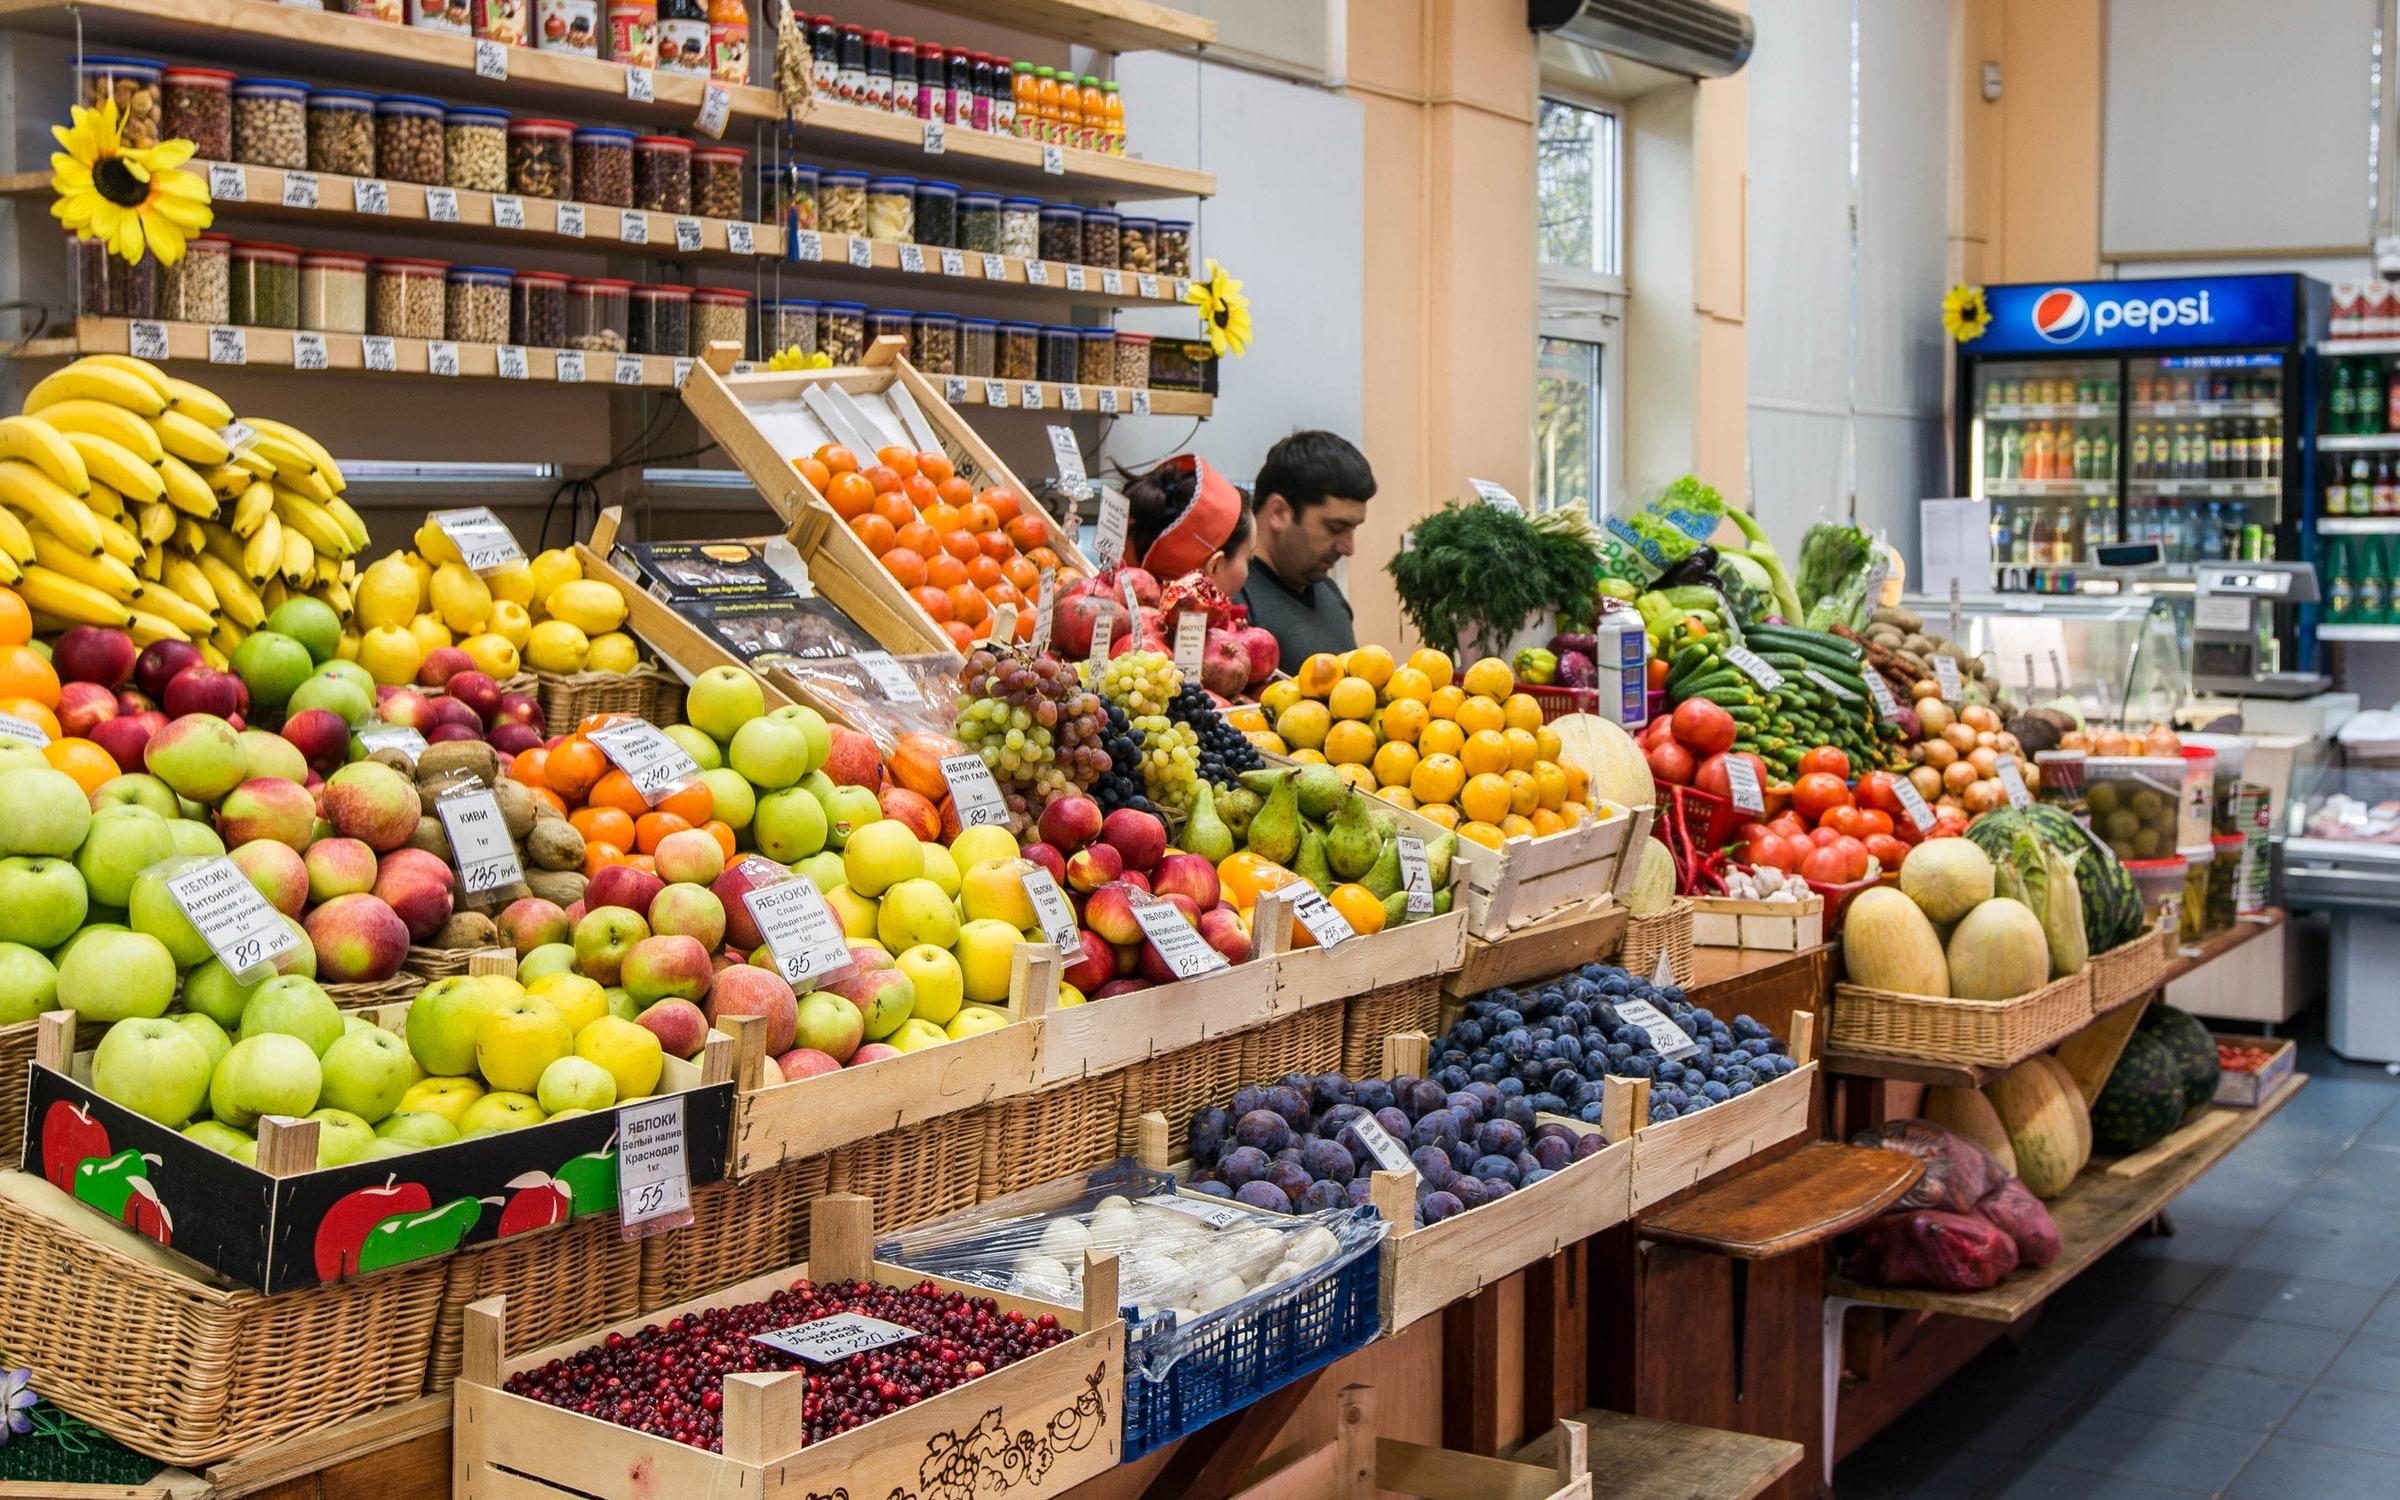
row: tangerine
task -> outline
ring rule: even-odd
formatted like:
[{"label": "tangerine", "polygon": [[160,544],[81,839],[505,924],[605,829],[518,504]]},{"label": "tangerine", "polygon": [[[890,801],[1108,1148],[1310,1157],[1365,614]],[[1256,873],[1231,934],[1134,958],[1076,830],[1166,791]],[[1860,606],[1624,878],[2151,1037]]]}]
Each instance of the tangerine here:
[{"label": "tangerine", "polygon": [[53,738],[42,753],[49,765],[73,778],[88,798],[102,785],[119,774],[120,769],[112,757],[94,741],[80,737]]},{"label": "tangerine", "polygon": [[60,682],[51,662],[27,645],[0,646],[0,698],[28,698],[48,709],[56,709],[60,694]]},{"label": "tangerine", "polygon": [[718,845],[726,861],[732,862],[737,852],[737,839],[734,831],[724,820],[713,818],[701,825],[702,831],[707,832]]},{"label": "tangerine", "polygon": [[660,811],[650,811],[635,819],[636,836],[635,847],[642,854],[654,854],[659,843],[669,834],[686,830],[694,826],[676,814]]},{"label": "tangerine", "polygon": [[827,444],[818,450],[815,457],[833,473],[856,472],[859,467],[859,462],[853,451],[839,444]]},{"label": "tangerine", "polygon": [[822,491],[828,504],[846,521],[868,512],[873,506],[875,492],[865,479],[854,472],[841,472],[832,476]]},{"label": "tangerine", "polygon": [[1457,723],[1444,719],[1435,719],[1426,723],[1419,732],[1416,743],[1420,753],[1428,755],[1437,754],[1456,756],[1463,752],[1466,736]]},{"label": "tangerine", "polygon": [[587,878],[594,877],[603,869],[611,865],[623,862],[625,852],[620,846],[604,841],[587,841],[584,849],[583,872]]},{"label": "tangerine", "polygon": [[937,484],[952,477],[955,472],[955,465],[946,453],[936,450],[925,450],[915,453],[914,459],[918,472]]},{"label": "tangerine", "polygon": [[979,500],[961,508],[961,524],[967,531],[978,534],[995,530],[1000,524],[996,513],[991,506]]},{"label": "tangerine", "polygon": [[1422,756],[1411,775],[1409,789],[1421,806],[1432,804],[1447,804],[1458,796],[1464,781],[1464,772],[1457,759],[1448,753],[1433,753]]},{"label": "tangerine", "polygon": [[851,528],[872,554],[879,557],[897,543],[897,532],[890,522],[881,516],[868,514],[859,516],[850,522]]},{"label": "tangerine", "polygon": [[1012,543],[1029,554],[1035,551],[1048,550],[1049,528],[1046,517],[1035,513],[1023,513],[1005,523],[1004,533]]},{"label": "tangerine", "polygon": [[999,563],[990,557],[978,554],[967,562],[968,578],[977,588],[987,590],[1002,582],[1004,576]]},{"label": "tangerine", "polygon": [[1511,811],[1511,788],[1502,776],[1489,772],[1471,775],[1458,794],[1456,801],[1462,813],[1472,821],[1496,824]]},{"label": "tangerine", "polygon": [[981,555],[980,546],[971,532],[964,529],[963,524],[960,528],[951,530],[943,535],[941,543],[943,550],[953,557],[963,562],[971,562]]},{"label": "tangerine", "polygon": [[1040,578],[1040,568],[1020,555],[1003,561],[1002,568],[1007,581],[1028,597],[1038,590]]},{"label": "tangerine", "polygon": [[1005,561],[1019,555],[1018,549],[1012,540],[1007,537],[1004,532],[994,530],[979,534],[977,538],[980,551],[985,556],[998,561]]},{"label": "tangerine", "polygon": [[31,638],[30,612],[20,597],[12,590],[0,588],[0,645],[19,646],[27,644]]},{"label": "tangerine", "polygon": [[968,581],[967,565],[945,552],[938,552],[927,560],[927,581],[931,586],[945,591]]},{"label": "tangerine", "polygon": [[611,767],[603,752],[579,733],[566,739],[552,749],[544,764],[544,780],[549,788],[571,803],[580,804],[592,788]]},{"label": "tangerine", "polygon": [[650,810],[650,805],[623,770],[612,767],[592,787],[587,798],[587,806],[617,810],[636,820]]},{"label": "tangerine", "polygon": [[940,551],[940,534],[929,525],[920,520],[912,520],[897,529],[895,544],[912,550],[929,559]]},{"label": "tangerine", "polygon": [[946,622],[952,613],[946,589],[928,585],[914,588],[909,591],[915,601],[936,624]]},{"label": "tangerine", "polygon": [[13,698],[0,698],[0,714],[32,724],[42,729],[45,735],[54,739],[62,733],[62,729],[52,710],[38,701],[30,698],[17,697]]},{"label": "tangerine", "polygon": [[695,780],[679,788],[655,804],[653,811],[672,814],[683,819],[688,826],[697,827],[714,817],[714,796],[705,782]]},{"label": "tangerine", "polygon": [[996,487],[984,491],[980,497],[981,502],[991,507],[1000,523],[1004,526],[1023,512],[1023,501],[1014,491]]},{"label": "tangerine", "polygon": [[927,584],[926,560],[912,549],[896,546],[883,553],[881,560],[887,571],[905,588],[912,588]]},{"label": "tangerine", "polygon": [[888,445],[877,450],[876,456],[880,464],[891,469],[904,480],[918,475],[918,466],[914,451],[903,445]]},{"label": "tangerine", "polygon": [[803,457],[794,460],[795,469],[815,491],[822,497],[831,481],[831,472],[824,463],[813,457]]},{"label": "tangerine", "polygon": [[878,494],[897,493],[902,489],[903,477],[889,465],[879,464],[863,469],[863,475]]},{"label": "tangerine", "polygon": [[536,745],[521,751],[511,759],[509,773],[510,778],[528,786],[544,787],[542,768],[548,757],[549,751],[546,746]]},{"label": "tangerine", "polygon": [[917,513],[906,497],[896,491],[877,493],[872,503],[872,509],[875,514],[886,519],[896,528],[908,525],[917,520]]},{"label": "tangerine", "polygon": [[629,846],[634,839],[635,825],[633,816],[620,807],[609,805],[593,805],[577,809],[568,816],[568,822],[588,843],[596,841],[609,843],[621,848]]}]

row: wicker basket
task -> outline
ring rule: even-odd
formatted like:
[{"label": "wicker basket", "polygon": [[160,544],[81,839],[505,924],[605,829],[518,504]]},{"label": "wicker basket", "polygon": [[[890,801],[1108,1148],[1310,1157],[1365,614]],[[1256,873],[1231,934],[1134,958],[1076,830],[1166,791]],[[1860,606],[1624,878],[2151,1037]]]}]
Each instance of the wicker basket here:
[{"label": "wicker basket", "polygon": [[1648,978],[1656,971],[1660,954],[1665,952],[1675,984],[1688,988],[1695,983],[1694,951],[1694,909],[1688,899],[1678,898],[1654,915],[1633,917],[1627,922],[1617,960],[1618,966],[1639,977]]},{"label": "wicker basket", "polygon": [[479,949],[443,949],[412,945],[408,950],[404,971],[416,978],[419,987],[435,979],[463,976],[470,972],[470,960]]},{"label": "wicker basket", "polygon": [[643,1242],[626,1242],[615,1213],[598,1213],[579,1218],[558,1229],[512,1237],[449,1257],[424,1387],[433,1395],[452,1388],[462,1359],[464,1310],[470,1303],[498,1293],[508,1297],[507,1353],[540,1347],[639,1313]]},{"label": "wicker basket", "polygon": [[649,662],[629,673],[587,672],[564,674],[543,671],[536,673],[540,703],[551,734],[569,733],[588,716],[604,713],[629,713],[661,727],[684,721],[684,687],[678,678]]},{"label": "wicker basket", "polygon": [[[209,1283],[168,1269],[8,1198],[0,1202],[0,1344],[10,1361],[31,1367],[36,1390],[131,1448],[163,1461],[195,1467],[421,1394],[446,1272],[440,1263],[398,1267],[368,1277],[266,1296]],[[80,1205],[61,1203],[62,1213],[89,1215]]]},{"label": "wicker basket", "polygon": [[[12,1170],[21,1163],[30,1077],[29,1068],[35,1056],[39,1017],[0,1027],[0,1170]],[[107,1031],[106,1023],[84,1021],[78,1027],[77,1050],[94,1048]],[[9,1352],[0,1345],[0,1355]]]},{"label": "wicker basket", "polygon": [[2098,1016],[2145,995],[2160,985],[2173,945],[2173,935],[2157,932],[2146,932],[2132,940],[2090,958],[2087,969],[2092,989],[2092,1013]]},{"label": "wicker basket", "polygon": [[426,984],[426,978],[411,965],[382,980],[351,983],[334,983],[321,985],[326,994],[342,1009],[351,1010],[372,1006],[413,1000]]},{"label": "wicker basket", "polygon": [[1103,1165],[1117,1157],[1118,1125],[1124,1101],[1125,1074],[1111,1073],[1096,1077],[1075,1079],[987,1106],[988,1132],[976,1197],[984,1201]]},{"label": "wicker basket", "polygon": [[[1240,1083],[1265,1083],[1293,1073],[1312,1074],[1333,1071],[1342,1064],[1344,1028],[1344,1006],[1328,1003],[1275,1019],[1238,1034],[1243,1045]],[[1170,1113],[1170,1120],[1183,1117]]]},{"label": "wicker basket", "polygon": [[831,1192],[859,1194],[871,1199],[877,1231],[904,1227],[975,1204],[992,1120],[989,1110],[971,1110],[925,1125],[902,1127],[832,1152]]},{"label": "wicker basket", "polygon": [[[1233,1033],[1154,1056],[1125,1070],[1122,1109],[1115,1140],[1118,1151],[1130,1155],[1137,1147],[1139,1117],[1156,1110],[1178,1126],[1196,1109],[1207,1104],[1224,1102],[1240,1084],[1252,1080],[1245,1063],[1248,1033]],[[1339,1017],[1338,1007],[1321,1007]],[[1280,1076],[1284,1068],[1267,1076]]]},{"label": "wicker basket", "polygon": [[1343,1002],[1343,1031],[1340,1070],[1353,1079],[1374,1076],[1381,1067],[1386,1037],[1415,1030],[1437,1037],[1441,1030],[1442,1006],[1441,976],[1428,975],[1375,989]]},{"label": "wicker basket", "polygon": [[829,1189],[831,1156],[818,1156],[735,1182],[722,1182],[694,1190],[694,1222],[685,1228],[647,1237],[639,1243],[638,1306],[645,1311],[671,1306],[769,1269],[806,1260],[809,1250],[809,1205]]},{"label": "wicker basket", "polygon": [[1844,982],[1836,985],[1830,1034],[1830,1048],[1977,1065],[2008,1066],[2048,1047],[2084,1026],[2093,1014],[2089,969],[2002,1002],[1921,996],[1872,989]]}]

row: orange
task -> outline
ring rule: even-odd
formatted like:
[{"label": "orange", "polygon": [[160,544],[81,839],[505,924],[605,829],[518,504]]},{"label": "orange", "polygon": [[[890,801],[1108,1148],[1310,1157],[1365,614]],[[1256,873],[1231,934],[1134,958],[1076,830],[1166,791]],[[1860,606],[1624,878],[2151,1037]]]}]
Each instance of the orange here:
[{"label": "orange", "polygon": [[653,854],[661,841],[669,834],[686,830],[694,826],[681,817],[672,813],[653,811],[642,815],[635,820],[636,835],[634,847],[643,854]]},{"label": "orange", "polygon": [[1519,692],[1508,695],[1501,703],[1507,727],[1533,732],[1541,728],[1544,722],[1543,712],[1539,701],[1529,694]]},{"label": "orange", "polygon": [[1534,730],[1539,758],[1552,761],[1561,761],[1563,742],[1557,730],[1546,722]]},{"label": "orange", "polygon": [[967,565],[945,552],[936,552],[927,559],[927,583],[934,588],[945,591],[969,582]]},{"label": "orange", "polygon": [[937,500],[934,504],[924,507],[920,513],[920,519],[941,533],[946,533],[957,528],[958,511],[955,507]]},{"label": "orange", "polygon": [[938,484],[951,478],[955,472],[954,463],[945,452],[926,449],[915,454],[913,459],[918,471],[930,480]]},{"label": "orange", "polygon": [[845,520],[853,519],[868,512],[875,500],[875,492],[864,478],[854,473],[834,474],[823,488],[828,504]]},{"label": "orange", "polygon": [[1457,809],[1445,803],[1420,803],[1416,810],[1426,819],[1445,829],[1456,829],[1459,822]]},{"label": "orange", "polygon": [[1326,699],[1341,681],[1343,675],[1339,658],[1332,654],[1319,652],[1308,656],[1292,676],[1304,696],[1314,699]]},{"label": "orange", "polygon": [[27,698],[54,710],[59,700],[60,683],[51,663],[28,645],[0,646],[0,698]]},{"label": "orange", "polygon": [[850,526],[872,555],[879,557],[896,545],[897,532],[890,522],[881,516],[865,514],[851,520]]},{"label": "orange", "polygon": [[737,852],[737,840],[733,829],[724,821],[713,818],[700,826],[718,845],[726,861],[732,862]]},{"label": "orange", "polygon": [[1497,731],[1507,726],[1505,716],[1497,700],[1487,695],[1476,695],[1468,698],[1458,708],[1455,717],[1460,726],[1471,734],[1483,731]]},{"label": "orange", "polygon": [[54,738],[42,753],[50,766],[65,773],[75,780],[88,797],[103,784],[119,774],[120,769],[110,755],[93,741],[78,737]]},{"label": "orange", "polygon": [[22,600],[12,589],[0,588],[0,645],[19,646],[27,644],[31,638],[30,612]]},{"label": "orange", "polygon": [[1500,848],[1506,839],[1500,828],[1490,823],[1479,821],[1468,821],[1459,824],[1456,830],[1460,837],[1496,849]]},{"label": "orange", "polygon": [[1345,720],[1332,725],[1323,738],[1322,748],[1329,763],[1339,767],[1363,766],[1372,759],[1376,751],[1373,731],[1361,722]]},{"label": "orange", "polygon": [[1534,734],[1526,729],[1512,726],[1502,732],[1501,737],[1507,748],[1510,768],[1521,771],[1532,771],[1539,760],[1539,746]]},{"label": "orange", "polygon": [[819,449],[815,457],[831,471],[836,474],[858,471],[859,464],[855,454],[846,447],[836,444],[829,444]]},{"label": "orange", "polygon": [[995,530],[977,534],[979,550],[983,556],[1004,562],[1018,555],[1018,549],[1003,532]]},{"label": "orange", "polygon": [[981,503],[991,507],[1000,524],[1004,527],[1022,513],[1023,502],[1015,492],[1003,488],[996,487],[983,491],[978,498]]},{"label": "orange", "polygon": [[[1035,545],[1025,549],[1024,556],[1038,568],[1057,569],[1061,566],[1059,555],[1047,545]],[[1064,585],[1082,576],[1078,572],[1058,578],[1059,586],[1063,589]]]},{"label": "orange", "polygon": [[948,596],[944,589],[930,586],[919,586],[909,591],[915,601],[937,625],[950,619],[951,608]]},{"label": "orange", "polygon": [[687,826],[697,827],[714,817],[714,796],[704,782],[695,781],[672,793],[655,805],[654,812],[673,814],[682,819]]},{"label": "orange", "polygon": [[913,520],[898,526],[894,539],[895,545],[909,549],[928,559],[940,552],[940,534],[922,520]]},{"label": "orange", "polygon": [[1555,762],[1537,759],[1531,769],[1537,785],[1537,801],[1541,809],[1555,811],[1562,808],[1566,800],[1567,778],[1564,772]]},{"label": "orange", "polygon": [[1460,679],[1461,684],[1470,695],[1489,696],[1496,700],[1510,695],[1514,686],[1514,677],[1507,663],[1496,657],[1484,657],[1471,664]]},{"label": "orange", "polygon": [[943,623],[943,628],[958,649],[963,651],[972,645],[976,638],[971,627],[954,619]]},{"label": "orange", "polygon": [[935,485],[921,476],[912,474],[903,480],[902,492],[919,511],[923,511],[940,503]]},{"label": "orange", "polygon": [[1345,673],[1366,681],[1370,687],[1381,690],[1398,668],[1389,651],[1378,644],[1353,649],[1342,657]]},{"label": "orange", "polygon": [[978,555],[967,561],[968,581],[979,589],[989,590],[1003,581],[1004,575],[998,562],[986,556]]},{"label": "orange", "polygon": [[987,623],[990,616],[989,602],[970,584],[955,587],[949,591],[954,618],[972,628]]},{"label": "orange", "polygon": [[970,562],[981,556],[981,549],[973,534],[962,526],[943,533],[940,547],[949,555],[963,562]]},{"label": "orange", "polygon": [[1377,795],[1397,806],[1407,809],[1415,810],[1418,805],[1413,793],[1404,785],[1392,785],[1379,788]]},{"label": "orange", "polygon": [[1464,748],[1465,734],[1456,723],[1445,719],[1435,719],[1425,724],[1417,737],[1416,744],[1421,754],[1459,755]]},{"label": "orange", "polygon": [[1275,732],[1294,747],[1315,750],[1324,745],[1332,727],[1330,718],[1323,704],[1312,700],[1303,700],[1293,704],[1279,715],[1275,724]]},{"label": "orange", "polygon": [[985,587],[984,592],[988,602],[996,609],[1003,605],[1015,606],[1021,610],[1025,608],[1027,601],[1024,594],[1013,585],[1004,581]]},{"label": "orange", "polygon": [[961,525],[970,532],[980,534],[998,529],[1000,524],[996,511],[980,499],[962,508]]},{"label": "orange", "polygon": [[1590,816],[1590,810],[1581,802],[1570,800],[1560,808],[1560,815],[1569,827],[1577,826]]},{"label": "orange", "polygon": [[905,496],[894,491],[876,494],[872,502],[873,513],[889,521],[896,528],[907,526],[917,519],[917,511]]},{"label": "orange", "polygon": [[1502,774],[1510,790],[1510,812],[1521,817],[1531,814],[1539,805],[1539,784],[1530,772],[1511,769]]},{"label": "orange", "polygon": [[544,767],[545,784],[571,803],[580,803],[602,776],[611,769],[609,761],[596,745],[578,735],[562,742],[551,750]]},{"label": "orange", "polygon": [[831,481],[831,472],[824,463],[813,457],[803,457],[794,460],[794,467],[804,479],[820,496],[824,495]]},{"label": "orange", "polygon": [[891,469],[904,479],[917,476],[918,468],[914,450],[902,445],[888,445],[877,450],[876,456],[880,464]]},{"label": "orange", "polygon": [[1529,819],[1535,837],[1546,837],[1566,830],[1568,826],[1561,814],[1545,807],[1536,809]]},{"label": "orange", "polygon": [[15,698],[0,698],[0,714],[39,726],[47,737],[55,739],[62,733],[62,729],[51,708],[34,699],[19,697]]},{"label": "orange", "polygon": [[1438,685],[1429,693],[1427,701],[1429,710],[1435,718],[1455,721],[1466,698],[1463,691],[1454,686]]},{"label": "orange", "polygon": [[1376,720],[1386,741],[1414,745],[1427,723],[1429,716],[1423,704],[1413,699],[1401,698],[1386,704]]},{"label": "orange", "polygon": [[1458,796],[1465,779],[1463,768],[1454,756],[1442,753],[1424,755],[1411,774],[1410,789],[1420,804],[1448,803]]},{"label": "orange", "polygon": [[1449,655],[1431,648],[1419,648],[1408,656],[1406,665],[1429,679],[1433,689],[1449,686],[1453,682],[1454,666]]},{"label": "orange", "polygon": [[1412,667],[1401,667],[1394,670],[1382,689],[1382,696],[1387,703],[1407,700],[1423,704],[1428,703],[1434,690],[1432,682],[1422,671]]},{"label": "orange", "polygon": [[1374,793],[1380,789],[1371,769],[1361,761],[1336,765],[1335,769],[1345,782],[1364,793]]},{"label": "orange", "polygon": [[1456,799],[1461,812],[1471,820],[1495,824],[1510,812],[1511,793],[1508,783],[1498,774],[1484,773],[1469,777]]},{"label": "orange", "polygon": [[642,796],[625,772],[612,766],[593,786],[587,796],[587,806],[619,810],[637,821],[651,806]]},{"label": "orange", "polygon": [[1507,743],[1497,731],[1479,730],[1467,736],[1459,756],[1468,773],[1475,776],[1506,771],[1509,765],[1509,749]]},{"label": "orange", "polygon": [[1413,745],[1396,741],[1385,744],[1376,751],[1371,764],[1379,786],[1390,788],[1407,787],[1420,757]]},{"label": "orange", "polygon": [[1225,897],[1239,910],[1246,913],[1254,907],[1261,891],[1281,889],[1299,878],[1288,869],[1247,850],[1234,852],[1218,864],[1218,873]]},{"label": "orange", "polygon": [[888,573],[905,588],[914,588],[928,583],[925,558],[907,547],[895,546],[882,554],[881,560]]},{"label": "orange", "polygon": [[1533,837],[1535,832],[1534,826],[1527,817],[1512,812],[1501,820],[1499,826],[1501,833],[1506,837]]},{"label": "orange", "polygon": [[877,494],[896,494],[901,491],[903,480],[901,475],[888,465],[879,464],[863,469],[863,475]]},{"label": "orange", "polygon": [[975,497],[974,487],[967,481],[954,475],[936,481],[937,493],[943,502],[954,507],[960,507],[972,502]]},{"label": "orange", "polygon": [[1377,701],[1375,690],[1364,678],[1345,676],[1337,680],[1326,696],[1329,710],[1337,719],[1365,721],[1373,714]]},{"label": "orange", "polygon": [[1370,935],[1383,930],[1386,918],[1383,902],[1361,884],[1345,883],[1335,887],[1328,895],[1329,902],[1359,935]]},{"label": "orange", "polygon": [[511,759],[509,773],[511,779],[530,786],[544,787],[542,769],[549,753],[546,747],[537,745],[520,752]]},{"label": "orange", "polygon": [[1029,552],[1042,547],[1049,539],[1049,529],[1046,517],[1031,512],[1018,515],[1005,523],[1004,534],[1019,547]]},{"label": "orange", "polygon": [[620,807],[612,805],[592,805],[577,810],[569,815],[568,822],[588,842],[605,842],[622,848],[632,845],[635,835],[635,822],[633,816]]},{"label": "orange", "polygon": [[587,841],[584,852],[583,871],[587,878],[596,876],[601,869],[623,861],[624,853],[622,848],[604,841]]}]

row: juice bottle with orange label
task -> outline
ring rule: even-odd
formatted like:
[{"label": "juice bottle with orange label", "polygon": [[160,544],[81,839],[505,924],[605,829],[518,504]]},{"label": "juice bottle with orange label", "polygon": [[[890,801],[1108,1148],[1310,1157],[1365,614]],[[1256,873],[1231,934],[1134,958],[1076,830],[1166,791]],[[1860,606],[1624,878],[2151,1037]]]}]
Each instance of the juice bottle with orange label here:
[{"label": "juice bottle with orange label", "polygon": [[1119,83],[1112,81],[1103,85],[1103,129],[1104,145],[1099,148],[1113,155],[1124,156],[1126,147],[1126,133],[1123,103]]},{"label": "juice bottle with orange label", "polygon": [[1080,92],[1075,74],[1068,70],[1060,70],[1057,76],[1058,109],[1051,139],[1062,146],[1074,146],[1082,128],[1082,113]]},{"label": "juice bottle with orange label", "polygon": [[1028,61],[1014,61],[1011,70],[1011,95],[1013,103],[1012,134],[1019,138],[1033,138],[1039,131],[1038,98],[1033,66]]},{"label": "juice bottle with orange label", "polygon": [[1106,148],[1100,144],[1105,125],[1105,109],[1103,92],[1098,77],[1086,75],[1081,81],[1080,102],[1081,120],[1075,143],[1081,149],[1098,151]]},{"label": "juice bottle with orange label", "polygon": [[1027,132],[1028,138],[1044,141],[1054,140],[1059,114],[1059,87],[1056,71],[1047,66],[1035,69],[1035,122]]}]

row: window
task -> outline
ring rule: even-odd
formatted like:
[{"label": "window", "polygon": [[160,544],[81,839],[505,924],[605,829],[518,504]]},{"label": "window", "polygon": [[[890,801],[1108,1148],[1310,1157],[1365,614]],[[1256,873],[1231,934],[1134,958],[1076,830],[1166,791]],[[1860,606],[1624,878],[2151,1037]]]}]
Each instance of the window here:
[{"label": "window", "polygon": [[1537,181],[1540,208],[1539,251],[1543,266],[1606,276],[1619,274],[1621,245],[1618,117],[1613,113],[1555,99],[1543,99],[1539,110]]},{"label": "window", "polygon": [[1598,477],[1605,459],[1603,393],[1604,344],[1542,335],[1539,339],[1534,410],[1535,428],[1534,477],[1536,510],[1577,509],[1598,520],[1604,510]]},{"label": "window", "polygon": [[1624,182],[1620,118],[1608,108],[1547,97],[1539,105],[1536,166],[1539,311],[1534,373],[1534,508],[1538,511],[1572,508],[1600,521],[1622,488],[1619,434],[1623,409],[1620,342],[1626,292],[1621,272],[1624,225]]}]

